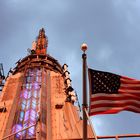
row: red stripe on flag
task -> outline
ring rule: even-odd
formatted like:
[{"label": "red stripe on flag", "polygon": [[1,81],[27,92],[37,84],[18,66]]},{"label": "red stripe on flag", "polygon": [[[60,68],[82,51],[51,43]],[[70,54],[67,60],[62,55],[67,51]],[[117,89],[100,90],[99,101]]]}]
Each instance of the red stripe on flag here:
[{"label": "red stripe on flag", "polygon": [[140,111],[140,102],[137,102],[133,100],[127,100],[129,101],[125,101],[121,102],[123,101],[118,101],[106,102],[102,101],[102,103],[98,103],[96,102],[95,104],[91,104],[91,109],[99,108],[102,107],[106,107],[104,106],[109,107],[110,107],[110,109],[114,108],[115,107],[121,107],[119,108],[123,107],[122,108],[126,107],[130,105],[136,107],[138,107]]},{"label": "red stripe on flag", "polygon": [[137,95],[139,94],[112,94],[102,93],[98,93],[100,94],[95,94],[91,96],[91,102],[92,102],[100,100],[117,100],[115,101],[119,100],[122,100],[131,99],[140,101],[140,96]]},{"label": "red stripe on flag", "polygon": [[131,111],[136,113],[140,113],[140,110],[135,108],[129,107],[121,108],[123,107],[119,108],[111,108],[113,109],[105,108],[104,110],[98,111],[100,110],[94,111],[92,111],[88,114],[91,116],[92,115],[105,114],[113,114],[123,111]]},{"label": "red stripe on flag", "polygon": [[140,84],[140,81],[138,80],[133,79],[129,78],[129,79],[125,77],[122,76],[120,79],[121,83],[128,84]]}]

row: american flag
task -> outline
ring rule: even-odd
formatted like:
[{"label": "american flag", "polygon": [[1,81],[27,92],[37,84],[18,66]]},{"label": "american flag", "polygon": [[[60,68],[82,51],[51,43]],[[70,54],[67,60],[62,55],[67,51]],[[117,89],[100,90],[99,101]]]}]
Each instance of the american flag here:
[{"label": "american flag", "polygon": [[123,76],[117,75],[112,73],[94,70],[92,69],[88,69],[89,76],[90,94],[90,104],[89,115],[106,114],[112,114],[117,113],[121,111],[131,111],[136,113],[140,113],[140,81],[138,80],[137,80]]}]

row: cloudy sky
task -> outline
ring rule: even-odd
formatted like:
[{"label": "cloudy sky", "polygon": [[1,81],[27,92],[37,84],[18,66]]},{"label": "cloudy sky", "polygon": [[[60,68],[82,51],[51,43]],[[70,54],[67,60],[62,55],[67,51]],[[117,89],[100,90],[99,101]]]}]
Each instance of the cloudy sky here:
[{"label": "cloudy sky", "polygon": [[[78,93],[80,102],[81,102],[82,88],[82,83],[81,79],[82,73],[82,65],[80,45],[84,42],[88,43],[87,59],[89,67],[102,70],[108,71],[135,78],[140,79],[140,7],[140,0],[64,0],[0,0],[0,62],[4,63],[5,75],[11,67],[14,67],[15,62],[20,58],[22,58],[27,55],[27,49],[31,47],[32,42],[38,34],[38,30],[43,27],[45,28],[49,41],[48,53],[57,59],[62,65],[66,62],[69,66],[69,70],[71,74],[72,83],[74,88]],[[137,114],[129,112],[124,112],[114,115],[99,115],[92,118],[97,135],[112,135],[126,133],[140,133],[140,114]],[[138,140],[138,138],[133,138],[133,140]]]}]

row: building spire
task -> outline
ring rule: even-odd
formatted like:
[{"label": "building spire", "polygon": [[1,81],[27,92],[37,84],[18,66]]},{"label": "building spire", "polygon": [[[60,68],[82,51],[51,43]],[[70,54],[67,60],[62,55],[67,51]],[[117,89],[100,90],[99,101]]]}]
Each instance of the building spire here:
[{"label": "building spire", "polygon": [[47,52],[48,43],[48,39],[46,35],[45,36],[45,32],[44,28],[43,28],[39,30],[39,35],[37,37],[36,42],[35,40],[32,44],[32,54],[43,55],[45,55]]}]

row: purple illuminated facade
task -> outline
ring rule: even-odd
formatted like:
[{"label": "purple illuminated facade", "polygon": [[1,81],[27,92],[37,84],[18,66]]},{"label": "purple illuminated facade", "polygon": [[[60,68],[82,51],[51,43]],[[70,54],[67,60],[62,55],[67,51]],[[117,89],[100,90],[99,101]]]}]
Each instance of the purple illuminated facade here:
[{"label": "purple illuminated facade", "polygon": [[[28,127],[34,124],[36,124],[37,121],[39,116],[40,110],[41,87],[42,75],[42,70],[38,68],[32,68],[34,69],[29,68],[31,69],[27,69],[25,73],[24,81],[21,88],[21,92],[19,94],[19,101],[18,105],[14,122],[12,130],[12,133],[14,133],[20,130]],[[35,126],[32,127],[19,133],[15,135],[15,139],[35,138],[36,134],[36,130]]]}]

